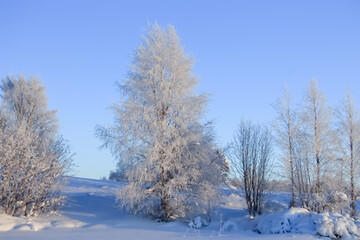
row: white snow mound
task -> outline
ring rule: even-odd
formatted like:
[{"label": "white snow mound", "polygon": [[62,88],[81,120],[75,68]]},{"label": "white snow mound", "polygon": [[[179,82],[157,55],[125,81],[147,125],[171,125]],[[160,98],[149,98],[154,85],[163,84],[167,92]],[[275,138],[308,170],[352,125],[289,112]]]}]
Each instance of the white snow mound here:
[{"label": "white snow mound", "polygon": [[[305,209],[301,208],[292,208],[287,210],[281,211],[266,215],[258,222],[257,229],[260,233],[271,233],[275,234],[284,233],[300,233],[307,232],[311,231],[311,227],[315,230],[314,226],[309,225],[308,223],[311,222],[311,217],[309,211]],[[303,229],[298,229],[301,225]]]},{"label": "white snow mound", "polygon": [[301,208],[292,208],[287,210],[276,212],[262,217],[259,221],[255,229],[261,233],[283,234],[281,233],[307,233],[315,235],[316,234],[325,237],[347,239],[359,238],[359,233],[358,228],[352,218],[336,213],[322,212],[324,213],[312,213],[305,209]]},{"label": "white snow mound", "polygon": [[348,216],[344,216],[337,213],[332,213],[325,212],[318,214],[313,214],[313,219],[316,226],[317,233],[323,236],[333,238],[352,239],[356,236],[360,236],[359,235],[358,229],[353,220]]}]

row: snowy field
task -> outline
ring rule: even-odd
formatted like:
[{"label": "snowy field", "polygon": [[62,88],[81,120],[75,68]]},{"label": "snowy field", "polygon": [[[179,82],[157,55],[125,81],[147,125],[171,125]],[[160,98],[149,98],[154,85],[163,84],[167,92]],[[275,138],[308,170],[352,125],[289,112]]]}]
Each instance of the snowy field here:
[{"label": "snowy field", "polygon": [[[28,219],[9,217],[5,215],[0,215],[0,239],[74,239],[78,240],[107,239],[145,239],[149,240],[182,239],[279,239],[320,239],[312,234],[314,233],[259,234],[253,231],[256,224],[254,220],[249,220],[246,213],[244,200],[229,190],[224,189],[225,198],[217,212],[215,218],[211,224],[200,229],[189,228],[187,223],[178,222],[158,223],[142,217],[130,215],[123,211],[117,210],[115,202],[115,192],[123,183],[77,178],[70,178],[64,192],[69,198],[65,205],[59,212]],[[280,210],[285,206],[288,199],[288,194],[276,194],[272,203],[272,208],[276,207]],[[221,229],[220,222],[226,222]]]}]

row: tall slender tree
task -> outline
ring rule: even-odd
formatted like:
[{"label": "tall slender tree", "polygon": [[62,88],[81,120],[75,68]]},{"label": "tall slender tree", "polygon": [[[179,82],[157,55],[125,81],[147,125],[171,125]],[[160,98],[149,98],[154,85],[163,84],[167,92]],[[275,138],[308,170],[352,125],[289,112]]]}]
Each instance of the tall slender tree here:
[{"label": "tall slender tree", "polygon": [[344,159],[348,166],[350,181],[351,210],[351,214],[354,216],[356,212],[355,207],[355,188],[356,190],[355,181],[355,175],[359,159],[360,135],[360,116],[353,99],[350,93],[348,93],[345,98],[342,104],[337,111],[338,115],[339,125],[339,131],[342,141],[343,146],[342,147],[344,156],[343,160]]},{"label": "tall slender tree", "polygon": [[290,207],[296,207],[295,196],[296,187],[295,180],[295,160],[296,138],[299,130],[298,127],[298,117],[296,112],[293,108],[290,95],[290,94],[286,85],[285,88],[284,97],[278,99],[276,104],[274,106],[277,116],[273,122],[273,126],[275,130],[276,134],[276,139],[282,151],[285,164],[286,170],[289,174],[289,178],[291,185],[291,194]]},{"label": "tall slender tree", "polygon": [[325,164],[330,162],[333,158],[334,149],[336,138],[333,129],[331,128],[332,120],[332,112],[330,108],[326,106],[326,101],[323,92],[319,91],[317,81],[313,79],[305,93],[304,100],[304,111],[302,117],[304,121],[304,129],[305,133],[304,137],[307,137],[307,141],[311,146],[315,163],[316,169],[315,173],[316,177],[314,189],[314,194],[320,194],[322,191],[321,177],[323,168]]}]

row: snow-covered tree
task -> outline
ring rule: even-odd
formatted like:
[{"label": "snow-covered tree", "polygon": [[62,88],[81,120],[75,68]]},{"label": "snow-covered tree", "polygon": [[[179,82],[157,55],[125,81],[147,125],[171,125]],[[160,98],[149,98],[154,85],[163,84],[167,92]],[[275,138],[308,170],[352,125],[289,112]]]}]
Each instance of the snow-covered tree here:
[{"label": "snow-covered tree", "polygon": [[13,215],[36,215],[43,211],[59,207],[63,199],[59,194],[63,174],[68,168],[71,160],[71,156],[67,144],[61,137],[57,135],[57,121],[55,115],[56,111],[49,111],[47,108],[47,99],[44,93],[45,89],[37,78],[29,78],[29,80],[22,76],[17,77],[9,76],[2,80],[1,86],[2,94],[1,110],[0,159],[0,206],[6,214]]},{"label": "snow-covered tree", "polygon": [[24,76],[21,75],[17,78],[11,75],[10,75],[2,80],[1,88],[2,92],[2,106],[3,112],[8,118],[8,124],[19,126],[23,126],[26,130],[30,131],[34,134],[41,135],[44,140],[51,139],[56,135],[58,127],[57,125],[56,110],[48,110],[47,105],[47,98],[45,92],[45,88],[37,77],[31,77],[27,80]]},{"label": "snow-covered tree", "polygon": [[313,152],[311,142],[308,141],[308,135],[302,130],[305,126],[301,126],[301,129],[296,136],[295,140],[294,151],[294,175],[297,197],[300,206],[302,207],[311,209],[310,204],[310,200],[312,200],[314,191],[314,184],[316,176],[315,175],[315,166],[313,159]]},{"label": "snow-covered tree", "polygon": [[282,157],[284,161],[284,170],[289,174],[287,174],[291,184],[291,194],[290,207],[295,207],[296,202],[295,200],[296,184],[295,175],[296,177],[295,171],[296,165],[295,167],[296,156],[295,149],[296,149],[298,133],[299,132],[298,125],[298,119],[297,112],[293,108],[290,95],[286,86],[285,91],[283,98],[279,98],[274,106],[277,115],[273,122],[273,126],[275,130],[276,136],[276,140],[282,152]]},{"label": "snow-covered tree", "polygon": [[233,175],[243,184],[243,188],[245,192],[245,198],[250,216],[254,216],[259,213],[261,214],[264,202],[265,191],[267,188],[267,184],[269,180],[269,172],[271,164],[272,154],[272,138],[269,130],[261,125],[256,125],[250,122],[241,121],[237,130],[236,130],[232,144],[232,149],[230,159]]},{"label": "snow-covered tree", "polygon": [[[174,27],[170,26],[164,29],[155,23],[148,31],[135,51],[126,80],[118,86],[124,98],[112,107],[115,117],[115,124],[107,128],[103,127],[97,127],[96,134],[103,142],[103,147],[109,148],[123,166],[132,166],[126,171],[129,185],[121,189],[118,197],[122,205],[132,212],[150,214],[166,222],[171,218],[190,216],[193,212],[202,213],[207,212],[217,194],[215,187],[221,178],[223,162],[219,161],[213,136],[206,126],[200,124],[207,99],[206,95],[195,95],[194,88],[199,81],[192,71],[193,60],[184,50],[175,31]],[[211,178],[207,177],[208,172],[212,173]]]},{"label": "snow-covered tree", "polygon": [[304,97],[304,111],[302,115],[304,123],[304,136],[311,147],[316,168],[315,175],[316,177],[314,189],[314,194],[319,194],[322,192],[321,185],[322,187],[321,178],[323,173],[323,169],[325,165],[330,163],[334,159],[334,155],[336,143],[336,136],[334,131],[331,126],[332,124],[332,112],[330,108],[326,106],[325,98],[323,92],[319,91],[317,81],[313,79],[310,83]]},{"label": "snow-covered tree", "polygon": [[356,182],[356,172],[358,172],[359,158],[360,136],[360,116],[352,97],[350,93],[348,93],[342,104],[337,111],[337,115],[339,123],[339,127],[338,131],[342,141],[342,148],[344,157],[340,159],[342,159],[341,163],[345,162],[347,171],[349,174],[350,182],[351,212],[354,217],[355,213],[355,202],[356,194],[355,196]]}]

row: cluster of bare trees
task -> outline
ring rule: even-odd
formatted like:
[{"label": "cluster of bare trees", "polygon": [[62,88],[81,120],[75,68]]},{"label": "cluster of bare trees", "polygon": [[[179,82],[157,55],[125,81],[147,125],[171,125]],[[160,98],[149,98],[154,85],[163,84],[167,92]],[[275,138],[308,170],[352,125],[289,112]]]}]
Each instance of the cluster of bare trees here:
[{"label": "cluster of bare trees", "polygon": [[229,153],[233,176],[238,184],[244,191],[249,213],[252,216],[262,211],[265,191],[268,190],[269,175],[272,159],[273,146],[278,147],[282,164],[280,169],[290,182],[291,196],[289,207],[303,207],[316,212],[334,209],[338,206],[348,204],[351,214],[355,215],[356,184],[359,160],[360,141],[359,137],[360,129],[360,115],[349,92],[338,107],[330,108],[326,103],[324,93],[318,89],[317,81],[313,79],[310,83],[304,94],[303,100],[300,104],[294,105],[287,87],[283,96],[279,98],[274,106],[276,113],[272,126],[274,133],[274,139],[268,129],[260,125],[256,125],[248,121],[241,121],[238,128],[235,132]]},{"label": "cluster of bare trees", "polygon": [[71,155],[67,143],[57,133],[57,126],[56,111],[51,111],[47,109],[47,99],[45,93],[45,88],[37,78],[30,77],[28,80],[23,76],[16,77],[12,76],[8,76],[2,80],[1,84],[0,133],[0,208],[5,214],[16,215],[32,216],[44,211],[54,209],[60,206],[63,199],[60,195],[60,187],[62,184],[62,177],[64,173],[70,165],[71,159]]},{"label": "cluster of bare trees", "polygon": [[360,121],[359,114],[349,93],[339,107],[333,108],[327,106],[324,93],[318,89],[317,81],[312,79],[304,95],[303,102],[295,106],[292,102],[288,89],[286,89],[283,97],[279,98],[276,104],[274,105],[277,115],[273,125],[275,130],[277,146],[280,148],[285,172],[291,184],[291,192],[292,196],[290,204],[291,207],[297,206],[305,207],[318,212],[324,210],[330,199],[334,191],[342,191],[346,193],[350,196],[351,204],[351,213],[355,215],[355,189],[356,168],[359,158],[359,127]]},{"label": "cluster of bare trees", "polygon": [[233,176],[241,182],[250,216],[254,216],[257,214],[261,214],[264,201],[264,195],[267,188],[267,182],[269,178],[269,170],[271,165],[272,155],[272,137],[269,129],[261,125],[256,125],[248,121],[241,121],[238,128],[235,132],[233,141],[230,152],[230,158]]}]

